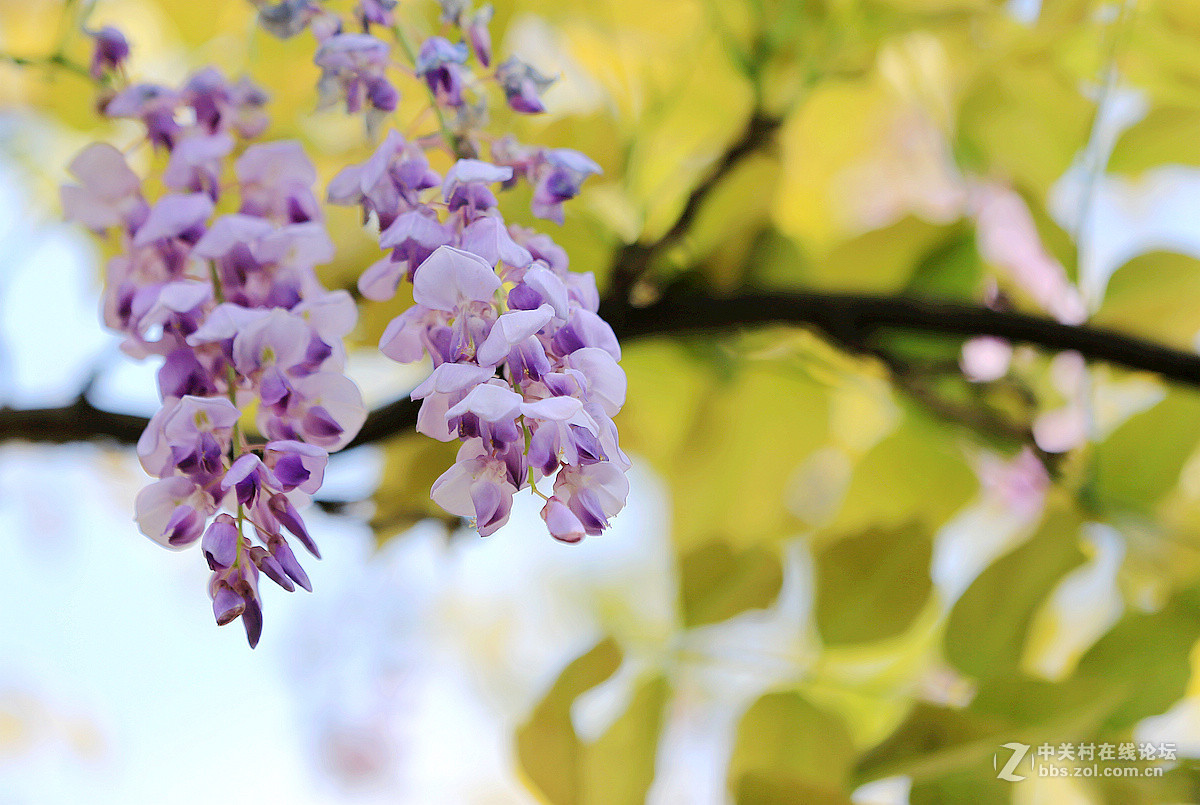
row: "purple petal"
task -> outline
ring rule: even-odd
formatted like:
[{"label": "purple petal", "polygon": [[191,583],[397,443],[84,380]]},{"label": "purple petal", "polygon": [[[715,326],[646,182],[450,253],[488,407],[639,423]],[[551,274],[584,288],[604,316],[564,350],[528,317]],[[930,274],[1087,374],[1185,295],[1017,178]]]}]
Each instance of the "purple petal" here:
[{"label": "purple petal", "polygon": [[506,523],[511,510],[512,494],[494,481],[480,480],[472,485],[470,490],[477,528],[481,536],[489,536]]},{"label": "purple petal", "polygon": [[464,390],[470,387],[484,382],[494,376],[494,370],[469,363],[441,363],[421,384],[416,387],[410,395],[412,399],[423,399],[436,392],[446,394]]},{"label": "purple petal", "polygon": [[208,231],[198,240],[193,248],[193,253],[197,256],[207,258],[218,258],[227,255],[235,246],[243,244],[249,245],[273,231],[274,227],[267,221],[259,217],[237,213],[219,216],[212,224]]},{"label": "purple petal", "polygon": [[481,65],[486,68],[490,66],[492,54],[492,45],[489,28],[493,13],[492,5],[488,4],[481,7],[472,17],[466,25],[466,32],[472,49]]},{"label": "purple petal", "polygon": [[310,325],[322,339],[331,343],[348,335],[357,324],[358,308],[348,291],[341,289],[318,295],[311,296],[292,309],[293,313],[299,316]]},{"label": "purple petal", "polygon": [[583,525],[585,532],[594,536],[600,534],[608,525],[608,520],[599,497],[593,489],[580,489],[570,498],[569,507]]},{"label": "purple petal", "polygon": [[582,540],[585,535],[585,530],[583,525],[570,509],[556,497],[551,497],[541,511],[541,515],[546,523],[551,536],[557,540],[568,543],[577,543]]},{"label": "purple petal", "polygon": [[582,400],[572,397],[552,397],[532,402],[528,402],[520,404],[520,411],[524,416],[545,421],[562,421],[567,420],[579,413],[583,408]]},{"label": "purple petal", "polygon": [[250,557],[261,572],[288,592],[293,592],[295,588],[293,583],[277,560],[264,548],[255,546],[250,549]]},{"label": "purple petal", "polygon": [[190,544],[200,537],[204,524],[204,519],[191,505],[181,504],[173,512],[164,529],[164,535],[169,545],[176,547],[182,547]]},{"label": "purple petal", "polygon": [[461,402],[449,409],[446,415],[448,421],[468,413],[475,414],[481,420],[489,422],[501,422],[515,419],[522,401],[522,396],[503,386],[486,383],[473,388]]},{"label": "purple petal", "polygon": [[379,243],[382,248],[394,248],[410,240],[414,241],[432,250],[447,243],[449,234],[445,227],[435,219],[423,213],[418,208],[399,215],[392,224],[380,234]]},{"label": "purple petal", "polygon": [[562,279],[550,269],[541,265],[534,265],[525,272],[522,282],[531,289],[537,292],[545,303],[551,305],[557,318],[564,320],[569,319],[569,300],[567,288]]},{"label": "purple petal", "polygon": [[467,226],[462,235],[462,249],[478,255],[490,265],[495,265],[502,261],[507,265],[517,268],[526,268],[534,259],[528,250],[514,241],[501,220],[491,216],[482,216]]},{"label": "purple petal", "polygon": [[314,183],[317,177],[315,169],[305,153],[302,145],[298,141],[290,140],[256,144],[248,147],[235,163],[235,174],[241,183],[275,186],[284,180],[308,186]]},{"label": "purple petal", "polygon": [[582,348],[595,347],[605,350],[616,360],[620,360],[621,352],[620,345],[610,325],[593,312],[582,308],[576,308],[567,325],[558,329],[553,339],[553,346],[559,355],[568,355]]},{"label": "purple petal", "polygon": [[318,49],[313,59],[317,65],[331,70],[342,71],[356,70],[371,66],[381,68],[387,65],[389,47],[386,42],[368,34],[352,33],[336,34],[326,39]]},{"label": "purple petal", "polygon": [[211,570],[231,567],[236,559],[237,552],[238,534],[236,524],[232,517],[227,514],[220,514],[208,528],[204,534],[201,547]]},{"label": "purple petal", "polygon": [[226,397],[201,397],[187,396],[182,398],[170,417],[164,424],[164,434],[170,443],[178,445],[192,444],[200,433],[219,431],[231,428],[240,417],[241,413]]},{"label": "purple petal", "polygon": [[246,606],[246,601],[225,583],[221,583],[215,591],[213,598],[213,609],[217,625],[224,626],[244,613]]},{"label": "purple petal", "polygon": [[279,520],[281,524],[300,540],[302,545],[317,559],[321,559],[320,552],[308,532],[299,513],[284,494],[273,495],[269,503],[269,509]]},{"label": "purple petal", "polygon": [[414,300],[428,308],[453,312],[465,303],[472,301],[490,302],[496,290],[500,289],[501,281],[492,268],[478,256],[449,246],[440,246],[418,267],[414,279]]},{"label": "purple petal", "polygon": [[281,440],[268,443],[265,447],[265,459],[267,464],[272,467],[282,486],[283,492],[298,488],[307,493],[312,494],[320,488],[328,458],[328,454],[323,448],[298,441]]},{"label": "purple petal", "polygon": [[512,178],[513,172],[511,167],[495,165],[481,160],[469,159],[462,159],[457,161],[447,174],[444,181],[444,197],[448,200],[452,188],[456,185],[474,182],[493,183],[508,181]]},{"label": "purple petal", "polygon": [[295,557],[287,543],[281,538],[274,538],[269,543],[271,552],[282,568],[293,581],[308,592],[313,591],[309,578]]},{"label": "purple petal", "polygon": [[303,420],[303,427],[305,431],[322,438],[335,438],[341,435],[344,431],[340,425],[323,406],[311,406],[306,413]]},{"label": "purple petal", "polygon": [[213,212],[213,201],[206,193],[193,193],[185,195],[172,194],[164,195],[151,209],[146,221],[139,229],[133,240],[134,247],[144,247],[162,239],[175,237],[194,229],[205,222]]},{"label": "purple petal", "polygon": [[393,260],[391,256],[387,256],[372,264],[360,277],[357,284],[359,290],[365,298],[375,301],[387,301],[395,295],[400,282],[406,272],[406,263]]},{"label": "purple petal", "polygon": [[240,332],[246,329],[253,323],[269,315],[269,311],[256,308],[247,308],[237,304],[227,302],[218,305],[209,313],[202,325],[185,340],[188,345],[195,346],[234,338]]},{"label": "purple petal", "polygon": [[292,454],[284,456],[275,465],[274,470],[282,485],[283,491],[289,491],[297,487],[310,477],[310,473],[304,466],[300,456]]},{"label": "purple petal", "polygon": [[583,373],[587,384],[587,398],[591,401],[597,401],[608,416],[615,416],[625,402],[627,383],[626,375],[608,351],[595,347],[586,347],[575,351],[568,357],[568,364]]},{"label": "purple petal", "polygon": [[380,340],[379,349],[386,356],[400,363],[410,363],[421,359],[425,354],[426,350],[423,338],[428,326],[427,318],[432,311],[419,304],[411,307],[389,322]]},{"label": "purple petal", "polygon": [[304,319],[283,308],[273,308],[268,315],[257,319],[244,326],[233,341],[233,356],[235,365],[241,373],[248,376],[262,368],[274,365],[286,370],[295,366],[305,358],[312,331]]},{"label": "purple petal", "polygon": [[432,36],[423,42],[419,52],[416,67],[416,71],[420,76],[446,64],[460,64],[466,61],[468,50],[464,44],[454,45],[442,36]]},{"label": "purple petal", "polygon": [[544,305],[534,310],[519,310],[506,313],[498,317],[484,343],[478,348],[477,357],[480,364],[493,366],[499,364],[514,346],[541,330],[554,316],[553,309],[548,305]]},{"label": "purple petal", "polygon": [[357,204],[363,199],[364,191],[361,185],[364,168],[362,165],[353,165],[345,168],[335,175],[328,185],[326,198],[329,203],[340,205]]},{"label": "purple petal", "polygon": [[250,647],[255,648],[260,640],[263,625],[261,607],[257,599],[245,599],[245,608],[242,614],[242,620]]}]

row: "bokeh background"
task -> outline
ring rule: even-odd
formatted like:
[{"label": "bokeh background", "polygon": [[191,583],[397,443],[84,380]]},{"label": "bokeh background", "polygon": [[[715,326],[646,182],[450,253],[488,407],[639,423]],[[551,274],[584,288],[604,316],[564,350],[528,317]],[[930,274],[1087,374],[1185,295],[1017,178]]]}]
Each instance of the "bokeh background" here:
[{"label": "bokeh background", "polygon": [[[249,801],[457,803],[1200,802],[1200,677],[1193,672],[1200,615],[1200,396],[1185,385],[1000,340],[884,335],[863,344],[793,326],[641,339],[623,345],[630,397],[617,423],[634,464],[629,506],[606,535],[572,547],[550,541],[531,500],[520,498],[511,523],[486,541],[437,512],[427,490],[454,452],[411,434],[336,456],[311,525],[326,558],[311,566],[314,594],[265,592],[265,638],[252,653],[237,630],[213,627],[199,555],[159,551],[132,523],[133,497],[146,480],[131,450],[106,443],[0,445],[0,803]],[[494,32],[500,56],[515,52],[557,79],[537,118],[493,117],[492,131],[586,152],[604,167],[551,234],[607,290],[647,303],[674,287],[723,298],[753,289],[936,297],[1102,325],[1193,352],[1200,321],[1200,5],[1196,0],[708,0],[499,1]],[[131,75],[168,84],[211,62],[269,88],[272,136],[303,139],[324,181],[372,150],[360,119],[317,108],[311,34],[281,42],[256,29],[254,7],[243,0],[0,0],[0,408],[67,406],[82,393],[98,409],[147,415],[157,408],[153,366],[129,362],[97,322],[100,268],[112,248],[61,222],[56,197],[70,158],[93,138],[131,145],[135,129],[97,118],[94,86],[59,62],[87,63],[86,25],[118,24],[134,44]],[[1159,778],[996,778],[1006,744],[1171,743],[1177,750]],[[371,406],[401,398],[424,374],[373,353],[395,305],[364,303],[349,368]],[[330,287],[348,287],[379,252],[351,209],[326,209],[339,258],[321,274]],[[417,35],[438,29],[434,2],[413,0],[400,4],[402,23]],[[410,79],[394,125],[420,132],[423,95]],[[520,192],[504,202],[508,219],[532,224]],[[130,158],[143,173],[156,167],[144,148]]]}]

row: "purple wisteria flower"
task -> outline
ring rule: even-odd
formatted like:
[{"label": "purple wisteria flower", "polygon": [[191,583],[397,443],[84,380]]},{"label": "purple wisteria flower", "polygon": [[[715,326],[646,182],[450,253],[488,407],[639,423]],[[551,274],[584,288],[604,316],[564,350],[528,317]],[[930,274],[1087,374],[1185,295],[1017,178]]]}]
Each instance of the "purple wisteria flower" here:
[{"label": "purple wisteria flower", "polygon": [[463,27],[466,33],[473,52],[482,67],[489,67],[492,60],[492,44],[489,27],[494,14],[494,8],[489,4],[485,4],[473,14]]},{"label": "purple wisteria flower", "polygon": [[111,26],[105,26],[97,30],[86,32],[94,39],[94,48],[89,70],[92,77],[98,80],[102,79],[107,73],[121,71],[130,54],[130,47],[128,41],[120,30]]},{"label": "purple wisteria flower", "polygon": [[67,185],[61,188],[61,203],[67,219],[76,221],[98,233],[118,227],[133,231],[141,226],[149,212],[149,207],[142,195],[140,179],[128,166],[122,153],[108,143],[93,143],[77,155],[68,166],[69,172],[80,181],[80,185]]},{"label": "purple wisteria flower", "polygon": [[281,2],[263,4],[259,7],[258,22],[262,28],[278,38],[287,39],[301,33],[320,12],[320,7],[311,0],[281,0]]},{"label": "purple wisteria flower", "polygon": [[147,84],[135,84],[119,92],[104,105],[104,113],[111,117],[139,119],[146,128],[148,139],[156,147],[171,149],[181,127],[175,118],[175,111],[181,100],[177,91],[157,85]]},{"label": "purple wisteria flower", "polygon": [[[599,300],[592,276],[568,273],[566,255],[549,237],[503,223],[492,187],[511,181],[514,167],[475,159],[458,159],[440,182],[441,193],[434,197],[426,163],[421,163],[426,193],[396,180],[394,170],[379,193],[380,169],[366,170],[373,161],[391,163],[410,148],[393,132],[367,164],[347,169],[330,184],[330,201],[361,204],[365,214],[387,215],[404,207],[381,232],[380,245],[395,251],[365,271],[358,286],[368,299],[391,299],[402,277],[411,280],[414,305],[390,322],[381,339],[380,350],[397,361],[410,362],[428,356],[434,371],[411,394],[421,403],[416,430],[437,440],[463,442],[456,462],[431,488],[432,499],[449,512],[471,519],[481,535],[490,535],[507,523],[514,495],[527,488],[546,499],[542,514],[553,537],[570,543],[601,532],[625,503],[629,461],[620,449],[612,419],[625,400],[625,376],[619,366],[620,348],[610,327],[595,313]],[[574,152],[542,152],[539,181],[555,170],[571,174],[555,186],[550,203],[559,205],[578,191],[578,182],[599,167]],[[554,479],[550,497],[536,488],[540,479]]]},{"label": "purple wisteria flower", "polygon": [[389,62],[389,47],[384,41],[366,33],[339,33],[325,40],[315,54],[314,61],[323,71],[318,87],[324,106],[342,100],[348,113],[359,112],[365,100],[373,109],[388,113],[395,109],[400,95],[386,77],[385,72]]},{"label": "purple wisteria flower", "polygon": [[578,195],[582,184],[588,177],[602,172],[600,166],[584,155],[571,149],[553,149],[544,154],[545,165],[539,172],[532,203],[533,213],[539,217],[559,223],[563,223],[562,203]]},{"label": "purple wisteria flower", "polygon": [[541,94],[556,80],[543,75],[533,67],[512,55],[496,68],[496,77],[504,92],[509,106],[515,111],[528,114],[536,114],[545,112],[545,107],[540,98]]},{"label": "purple wisteria flower", "polygon": [[[234,186],[221,181],[239,144],[263,131],[261,91],[244,81],[232,85],[211,67],[193,74],[181,90],[142,84],[120,91],[107,105],[106,114],[141,119],[149,141],[169,152],[163,182],[170,191],[149,203],[120,151],[105,144],[90,145],[69,166],[79,183],[61,189],[66,215],[99,233],[115,233],[123,247],[106,268],[104,322],[124,336],[123,349],[134,356],[162,355],[158,379],[163,404],[139,439],[137,453],[146,471],[157,479],[137,496],[138,527],[152,540],[178,550],[199,541],[212,574],[209,587],[218,624],[241,618],[251,645],[257,644],[262,626],[259,571],[286,589],[312,588],[288,543],[295,539],[315,556],[320,556],[300,512],[321,485],[328,453],[347,444],[361,426],[366,414],[357,388],[344,374],[344,338],[354,326],[357,312],[348,292],[327,292],[314,273],[315,266],[332,258],[333,248],[311,187],[317,174],[297,142],[248,144],[233,165]],[[238,196],[237,212],[212,217],[230,191]]]},{"label": "purple wisteria flower", "polygon": [[493,162],[513,169],[513,178],[506,183],[506,189],[514,184],[519,176],[534,186],[531,208],[535,216],[561,224],[563,220],[562,204],[578,195],[584,182],[588,177],[602,173],[601,167],[584,155],[571,149],[546,149],[522,145],[509,135],[495,141],[492,146]]},{"label": "purple wisteria flower", "polygon": [[[312,587],[291,546],[294,540],[319,559],[319,552],[301,512],[321,486],[329,453],[349,444],[367,417],[360,393],[346,376],[343,340],[355,326],[358,311],[348,292],[326,290],[314,270],[335,255],[313,187],[317,173],[298,142],[253,142],[267,127],[264,92],[245,78],[233,83],[213,68],[203,68],[177,88],[138,82],[121,87],[104,105],[105,115],[140,121],[149,144],[166,155],[161,194],[149,199],[121,152],[105,144],[90,145],[69,166],[77,182],[61,190],[66,216],[121,244],[107,266],[103,321],[123,336],[122,349],[135,357],[162,356],[157,378],[163,403],[138,442],[138,457],[153,480],[137,498],[137,523],[146,536],[174,550],[198,543],[210,573],[209,592],[218,625],[241,619],[252,647],[262,635],[260,573],[288,591]],[[598,314],[599,298],[592,274],[569,272],[567,253],[546,235],[505,223],[497,194],[523,180],[531,186],[534,215],[562,223],[562,207],[600,167],[578,151],[531,147],[483,135],[489,88],[499,87],[508,106],[524,114],[545,111],[540,94],[551,81],[515,57],[502,62],[487,82],[471,72],[470,59],[485,69],[492,65],[491,6],[472,11],[468,0],[441,0],[443,19],[462,34],[458,44],[438,35],[423,40],[413,68],[438,110],[440,146],[432,136],[409,140],[392,130],[364,163],[340,170],[326,190],[329,203],[360,205],[365,223],[375,221],[384,255],[361,275],[358,288],[368,300],[389,300],[407,278],[415,303],[387,325],[379,349],[400,362],[429,359],[433,370],[411,395],[421,403],[417,429],[435,439],[462,442],[457,461],[434,483],[430,496],[448,511],[471,519],[482,536],[492,534],[508,522],[514,495],[526,489],[545,500],[541,514],[552,537],[570,543],[605,530],[628,497],[628,464],[613,421],[627,393],[618,341]],[[365,110],[369,134],[396,109],[399,96],[388,77],[393,52],[371,26],[395,26],[396,0],[359,0],[346,20],[317,0],[257,3],[261,27],[282,38],[313,31],[322,105],[341,102],[349,113]],[[122,81],[129,46],[118,30],[97,31],[91,72]],[[443,176],[433,169],[426,151],[441,147],[456,158]]]},{"label": "purple wisteria flower", "polygon": [[424,79],[434,96],[437,103],[451,107],[462,106],[463,72],[461,65],[466,61],[469,51],[465,44],[454,45],[444,38],[435,36],[428,39],[422,44],[417,58],[416,71],[417,75]]},{"label": "purple wisteria flower", "polygon": [[381,230],[387,230],[402,212],[425,208],[420,202],[421,192],[440,183],[442,178],[431,169],[423,151],[405,140],[396,132],[392,131],[387,135],[371,157],[365,163],[348,167],[339,172],[330,183],[327,192],[327,200],[335,204],[362,204],[365,216],[375,214]]},{"label": "purple wisteria flower", "polygon": [[397,5],[397,0],[360,0],[355,10],[355,16],[359,21],[364,31],[368,31],[371,24],[390,26],[394,24],[394,10]]}]

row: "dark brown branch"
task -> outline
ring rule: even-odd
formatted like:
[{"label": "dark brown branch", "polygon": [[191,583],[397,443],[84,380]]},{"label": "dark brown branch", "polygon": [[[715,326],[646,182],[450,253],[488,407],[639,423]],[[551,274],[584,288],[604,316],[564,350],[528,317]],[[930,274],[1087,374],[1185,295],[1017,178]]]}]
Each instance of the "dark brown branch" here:
[{"label": "dark brown branch", "polygon": [[1176,350],[1152,341],[1097,327],[1067,325],[1044,317],[992,309],[962,303],[857,294],[787,292],[783,293],[748,293],[728,298],[717,298],[695,294],[669,295],[645,308],[613,305],[602,306],[601,315],[608,313],[621,323],[618,336],[625,339],[672,333],[721,331],[744,326],[778,323],[814,325],[843,346],[861,344],[881,329],[968,337],[990,335],[1055,351],[1076,350],[1089,360],[1107,362],[1135,370],[1149,371],[1181,384],[1200,387],[1200,354]]},{"label": "dark brown branch", "polygon": [[[1047,318],[958,303],[856,294],[796,293],[747,293],[723,299],[695,293],[668,294],[650,307],[636,308],[609,299],[601,306],[601,314],[614,323],[614,328],[621,341],[686,333],[723,332],[772,323],[814,326],[842,346],[857,350],[879,331],[901,331],[938,334],[963,338],[980,335],[992,335],[1054,351],[1076,350],[1089,360],[1107,362],[1135,370],[1149,371],[1186,386],[1200,387],[1200,354],[1178,351],[1151,341],[1100,328],[1065,325]],[[133,445],[148,422],[145,418],[100,410],[82,398],[69,407],[26,410],[0,409],[0,442],[17,439],[53,443],[104,440]],[[411,429],[415,424],[418,405],[404,398],[372,411],[352,446],[378,442]]]},{"label": "dark brown branch", "polygon": [[29,409],[0,408],[0,442],[15,440],[61,444],[88,441],[110,441],[131,445],[136,443],[149,420],[143,417],[106,411],[92,406],[83,396],[71,405],[55,408]]},{"label": "dark brown branch", "polygon": [[654,260],[686,235],[704,203],[718,184],[745,158],[768,143],[782,123],[781,119],[755,112],[738,138],[723,154],[704,179],[691,191],[679,216],[669,230],[651,244],[636,242],[624,245],[614,256],[610,285],[613,299],[627,299],[632,288],[646,273]]},{"label": "dark brown branch", "polygon": [[402,398],[372,411],[357,435],[347,447],[354,447],[380,441],[415,427],[420,403],[406,398]]}]

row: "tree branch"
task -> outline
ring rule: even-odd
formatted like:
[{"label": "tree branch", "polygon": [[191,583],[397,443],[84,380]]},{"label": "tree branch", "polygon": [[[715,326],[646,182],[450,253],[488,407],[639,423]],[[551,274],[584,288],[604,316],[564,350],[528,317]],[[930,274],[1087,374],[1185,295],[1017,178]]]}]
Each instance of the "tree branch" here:
[{"label": "tree branch", "polygon": [[746,157],[766,145],[782,124],[782,118],[767,116],[757,109],[748,120],[742,132],[712,167],[707,175],[690,193],[680,214],[670,229],[652,243],[634,242],[625,245],[614,255],[609,294],[615,299],[627,299],[632,288],[649,270],[654,259],[685,236],[704,203],[719,183]]},{"label": "tree branch", "polygon": [[[1076,350],[1089,360],[1107,362],[1135,370],[1149,371],[1186,386],[1200,387],[1200,355],[1176,350],[1147,340],[1101,328],[1067,325],[1042,317],[952,302],[854,294],[789,292],[742,294],[722,299],[692,292],[668,293],[651,306],[636,308],[623,301],[608,299],[601,306],[601,315],[612,322],[621,341],[689,333],[717,333],[768,324],[812,325],[842,346],[858,350],[876,332],[896,330],[967,338],[980,335],[992,335],[1054,351]],[[52,443],[105,440],[128,445],[135,443],[147,424],[147,418],[97,409],[84,396],[66,407],[24,410],[0,409],[0,442],[12,440]],[[419,404],[403,398],[372,411],[351,446],[375,443],[414,428]]]},{"label": "tree branch", "polygon": [[642,308],[604,304],[600,312],[622,322],[617,336],[627,339],[672,333],[721,331],[744,326],[774,323],[814,325],[840,344],[851,346],[862,343],[878,330],[894,330],[966,337],[992,335],[1054,351],[1076,350],[1091,361],[1103,361],[1135,370],[1149,371],[1184,385],[1200,387],[1200,354],[1180,351],[1148,340],[1097,327],[1068,325],[1040,316],[996,310],[963,303],[873,295],[806,292],[750,293],[721,299],[697,294],[667,295],[653,305]]}]

